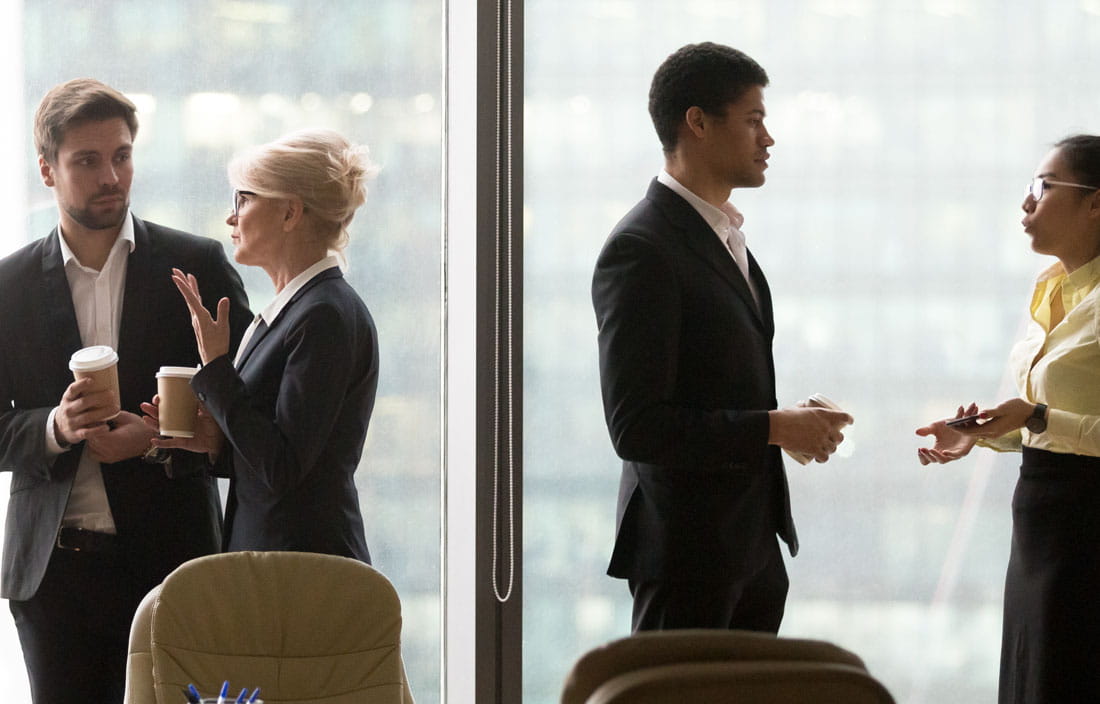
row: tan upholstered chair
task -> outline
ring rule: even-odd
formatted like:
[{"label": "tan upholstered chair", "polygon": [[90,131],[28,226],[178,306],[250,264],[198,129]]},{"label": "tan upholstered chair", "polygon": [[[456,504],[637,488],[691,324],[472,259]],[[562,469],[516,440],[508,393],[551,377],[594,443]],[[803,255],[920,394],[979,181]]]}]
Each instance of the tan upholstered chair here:
[{"label": "tan upholstered chair", "polygon": [[827,642],[786,638],[746,631],[683,630],[641,633],[612,642],[588,652],[577,661],[567,679],[560,704],[728,704],[738,702],[800,704],[895,704],[887,690],[865,670],[863,662],[854,654]]},{"label": "tan upholstered chair", "polygon": [[399,598],[389,581],[380,573],[359,561],[326,555],[286,552],[237,552],[202,557],[180,566],[146,597],[136,613],[131,633],[126,692],[126,704],[180,704],[182,689],[192,682],[203,694],[215,694],[227,678],[235,689],[259,686],[265,704],[413,704],[400,651],[401,619]]}]

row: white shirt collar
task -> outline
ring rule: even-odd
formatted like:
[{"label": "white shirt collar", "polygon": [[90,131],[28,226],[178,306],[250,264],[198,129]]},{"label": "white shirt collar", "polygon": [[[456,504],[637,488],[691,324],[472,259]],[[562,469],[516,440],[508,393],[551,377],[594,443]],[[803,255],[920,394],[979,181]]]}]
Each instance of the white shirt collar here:
[{"label": "white shirt collar", "polygon": [[[130,254],[134,251],[136,247],[133,220],[128,210],[122,224],[118,236],[113,247],[118,247],[120,241],[125,242]],[[63,234],[60,221],[57,227],[61,251],[64,265],[68,266],[71,261],[76,262],[77,265],[83,266],[79,261],[69,246]]]},{"label": "white shirt collar", "polygon": [[329,255],[315,263],[292,279],[260,313],[260,317],[270,326],[298,291],[302,289],[308,282],[321,273],[329,269],[340,266],[339,258],[334,255]]},{"label": "white shirt collar", "polygon": [[714,206],[689,190],[668,173],[665,169],[661,169],[657,177],[658,181],[685,199],[704,219],[716,233],[722,235],[727,226],[739,230],[744,220],[743,216],[728,200],[720,209]]}]

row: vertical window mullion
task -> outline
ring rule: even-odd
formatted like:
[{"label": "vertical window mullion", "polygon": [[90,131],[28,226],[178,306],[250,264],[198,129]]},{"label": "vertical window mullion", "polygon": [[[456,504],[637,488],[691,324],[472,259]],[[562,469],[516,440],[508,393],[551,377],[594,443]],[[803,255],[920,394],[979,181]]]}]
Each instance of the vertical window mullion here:
[{"label": "vertical window mullion", "polygon": [[522,219],[515,214],[522,211],[522,29],[520,4],[507,0],[453,0],[447,5],[447,85],[445,217],[445,331],[447,354],[445,377],[444,586],[444,699],[448,702],[497,702],[518,704],[521,700],[522,530],[522,441]]}]

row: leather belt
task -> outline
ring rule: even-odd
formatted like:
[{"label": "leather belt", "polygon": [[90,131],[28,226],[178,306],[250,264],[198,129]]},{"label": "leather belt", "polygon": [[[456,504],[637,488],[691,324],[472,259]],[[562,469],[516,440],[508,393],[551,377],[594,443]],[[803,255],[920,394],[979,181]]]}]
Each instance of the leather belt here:
[{"label": "leather belt", "polygon": [[56,547],[63,550],[93,553],[114,553],[118,551],[118,539],[116,535],[91,531],[73,527],[61,527],[56,540]]}]

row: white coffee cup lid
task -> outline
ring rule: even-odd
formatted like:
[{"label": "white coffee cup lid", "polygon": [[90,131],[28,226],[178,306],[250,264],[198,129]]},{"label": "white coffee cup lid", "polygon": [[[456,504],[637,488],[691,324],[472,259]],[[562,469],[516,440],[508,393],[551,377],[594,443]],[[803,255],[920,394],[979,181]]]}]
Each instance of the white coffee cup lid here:
[{"label": "white coffee cup lid", "polygon": [[192,378],[197,372],[199,368],[193,367],[167,366],[162,366],[156,375],[157,378],[166,377],[173,377]]},{"label": "white coffee cup lid", "polygon": [[70,359],[69,366],[72,371],[94,372],[110,367],[118,362],[118,355],[112,347],[104,345],[86,347],[74,352]]}]

